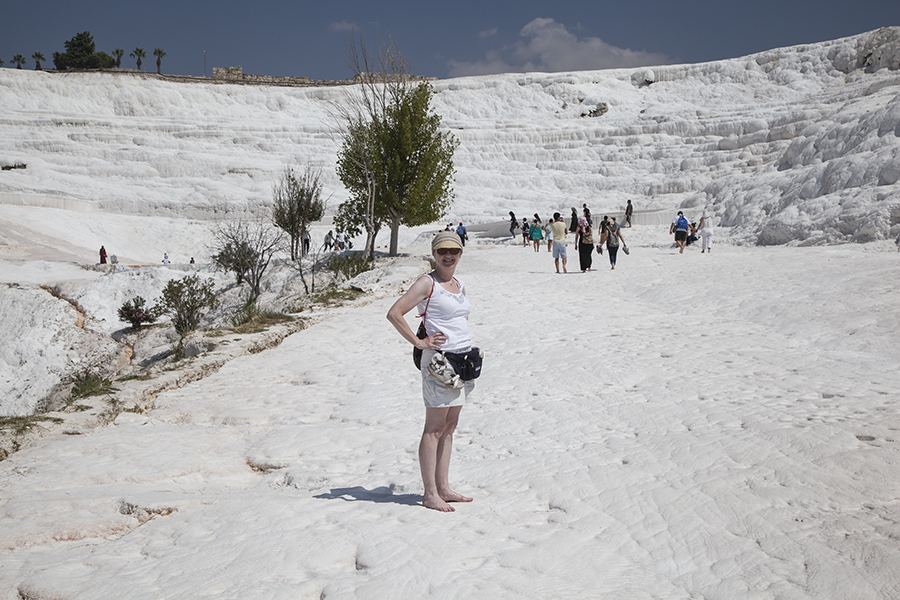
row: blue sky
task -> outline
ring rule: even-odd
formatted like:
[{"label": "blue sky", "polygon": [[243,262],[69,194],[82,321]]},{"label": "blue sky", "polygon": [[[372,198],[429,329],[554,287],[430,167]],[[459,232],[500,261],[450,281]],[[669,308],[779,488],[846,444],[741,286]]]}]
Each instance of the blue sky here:
[{"label": "blue sky", "polygon": [[900,23],[900,0],[846,2],[830,0],[716,0],[622,0],[606,2],[514,0],[433,2],[352,0],[324,2],[290,1],[101,1],[45,0],[35,3],[7,2],[0,14],[0,57],[8,68],[14,53],[28,57],[27,68],[35,68],[30,56],[39,50],[52,68],[52,52],[64,50],[63,43],[81,31],[91,31],[98,50],[125,49],[124,67],[135,68],[134,60],[127,55],[136,47],[145,49],[144,70],[156,71],[153,48],[163,48],[167,54],[162,63],[163,73],[204,75],[204,52],[208,76],[214,66],[242,66],[245,73],[302,76],[318,79],[343,79],[352,75],[346,63],[348,32],[355,29],[371,51],[392,37],[416,74],[441,77],[502,72],[584,70],[668,63],[697,62],[736,57],[777,47],[834,39]]}]

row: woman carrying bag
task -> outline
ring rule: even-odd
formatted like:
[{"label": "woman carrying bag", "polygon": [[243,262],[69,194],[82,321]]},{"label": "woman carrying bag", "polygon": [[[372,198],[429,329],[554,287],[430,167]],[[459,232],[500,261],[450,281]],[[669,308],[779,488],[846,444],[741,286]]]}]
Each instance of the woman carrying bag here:
[{"label": "woman carrying bag", "polygon": [[[418,452],[421,473],[424,486],[423,506],[443,512],[453,512],[452,502],[471,502],[472,498],[466,497],[452,490],[449,483],[449,470],[453,434],[457,426],[460,412],[465,400],[474,390],[474,380],[463,380],[452,372],[440,372],[448,365],[445,355],[464,356],[474,350],[467,323],[471,305],[465,294],[465,285],[453,275],[464,251],[458,235],[452,232],[440,232],[432,240],[432,251],[436,266],[434,271],[419,278],[402,297],[397,300],[386,316],[405,340],[422,350],[421,366],[423,397],[426,409],[425,424]],[[419,338],[408,325],[404,315],[416,307],[423,318],[425,337]],[[480,358],[477,367],[480,373]]]},{"label": "woman carrying bag", "polygon": [[601,237],[600,243],[601,247],[605,240],[606,243],[612,271],[616,268],[616,259],[620,241],[627,255],[628,251],[621,230],[614,217],[610,217]]}]

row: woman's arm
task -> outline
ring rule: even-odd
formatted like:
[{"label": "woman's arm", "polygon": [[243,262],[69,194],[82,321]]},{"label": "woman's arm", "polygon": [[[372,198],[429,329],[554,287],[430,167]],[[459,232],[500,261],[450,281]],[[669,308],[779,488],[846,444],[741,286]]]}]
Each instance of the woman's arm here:
[{"label": "woman's arm", "polygon": [[446,340],[446,336],[438,332],[424,339],[419,339],[409,326],[404,315],[416,307],[419,303],[430,295],[432,290],[432,282],[430,278],[422,276],[418,279],[404,295],[400,297],[388,311],[387,318],[404,339],[420,349],[439,348]]}]

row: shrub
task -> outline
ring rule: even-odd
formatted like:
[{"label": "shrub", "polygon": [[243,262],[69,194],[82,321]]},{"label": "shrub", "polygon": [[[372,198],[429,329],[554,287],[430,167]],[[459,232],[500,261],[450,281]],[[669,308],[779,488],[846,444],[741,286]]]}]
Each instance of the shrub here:
[{"label": "shrub", "polygon": [[183,338],[192,331],[196,330],[206,309],[213,308],[218,304],[213,289],[214,283],[211,278],[201,282],[200,276],[196,274],[179,279],[171,279],[162,292],[162,298],[154,309],[159,314],[167,314],[171,316],[176,331]]},{"label": "shrub", "polygon": [[332,269],[337,273],[341,274],[344,278],[348,280],[362,273],[371,269],[374,261],[365,256],[364,252],[356,252],[343,256],[336,256],[332,259],[331,264]]},{"label": "shrub", "polygon": [[118,310],[118,316],[120,320],[130,322],[132,327],[136,329],[140,327],[143,323],[153,323],[157,318],[155,311],[149,308],[145,307],[145,301],[142,297],[138,296],[124,303]]},{"label": "shrub", "polygon": [[73,385],[70,397],[70,400],[99,395],[108,394],[116,390],[109,379],[104,377],[96,371],[90,367],[86,367],[76,373],[70,378]]}]

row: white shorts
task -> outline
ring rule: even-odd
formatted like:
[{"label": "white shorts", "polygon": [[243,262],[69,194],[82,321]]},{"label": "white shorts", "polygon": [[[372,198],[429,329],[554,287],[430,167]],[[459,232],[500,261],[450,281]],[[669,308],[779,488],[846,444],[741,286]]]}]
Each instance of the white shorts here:
[{"label": "white shorts", "polygon": [[475,380],[466,382],[463,388],[459,389],[449,388],[439,381],[428,372],[428,366],[436,351],[431,349],[425,349],[422,354],[421,367],[423,398],[426,407],[437,408],[444,408],[464,405],[467,398],[475,389]]}]

